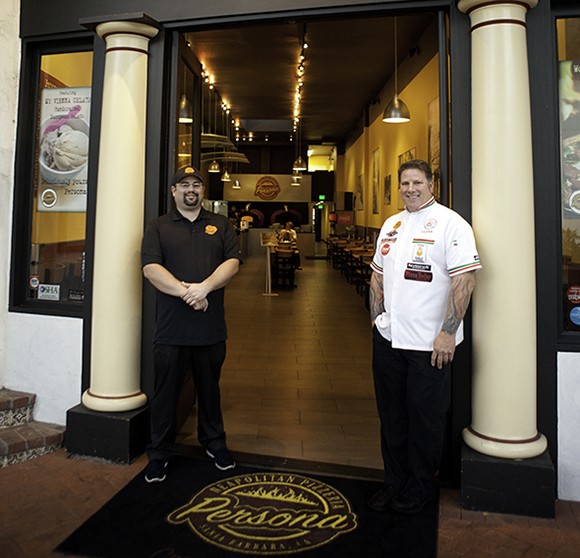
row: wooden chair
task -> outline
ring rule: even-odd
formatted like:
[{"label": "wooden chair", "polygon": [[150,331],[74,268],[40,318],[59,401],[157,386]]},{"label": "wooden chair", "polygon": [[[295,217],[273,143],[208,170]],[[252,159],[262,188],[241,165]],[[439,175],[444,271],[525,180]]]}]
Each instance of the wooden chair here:
[{"label": "wooden chair", "polygon": [[283,249],[276,246],[272,260],[272,286],[275,288],[283,288],[292,289],[296,287],[294,280],[295,278],[294,254],[293,250]]}]

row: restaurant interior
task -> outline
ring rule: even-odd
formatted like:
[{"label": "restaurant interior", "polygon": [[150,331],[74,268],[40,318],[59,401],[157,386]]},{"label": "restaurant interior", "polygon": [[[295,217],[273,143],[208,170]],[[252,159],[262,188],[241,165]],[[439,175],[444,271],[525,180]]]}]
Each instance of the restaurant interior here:
[{"label": "restaurant interior", "polygon": [[[379,228],[387,217],[403,209],[397,186],[398,164],[412,158],[428,159],[434,170],[438,198],[447,199],[440,185],[439,24],[437,13],[410,12],[399,14],[339,17],[333,19],[283,20],[244,27],[213,27],[184,33],[179,48],[179,66],[176,74],[179,112],[173,149],[175,168],[188,164],[199,165],[207,180],[206,207],[228,216],[238,231],[245,263],[226,291],[226,312],[229,332],[228,353],[222,380],[225,422],[231,451],[250,454],[368,469],[373,476],[381,469],[377,417],[372,383],[368,305],[369,265]],[[180,442],[196,446],[195,419],[184,412]],[[297,238],[289,245],[279,239],[287,221],[291,221]]]}]

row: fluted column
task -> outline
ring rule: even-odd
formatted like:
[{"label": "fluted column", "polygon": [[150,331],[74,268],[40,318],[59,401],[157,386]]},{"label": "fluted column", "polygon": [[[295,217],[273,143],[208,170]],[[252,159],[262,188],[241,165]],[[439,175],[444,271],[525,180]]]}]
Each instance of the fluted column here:
[{"label": "fluted column", "polygon": [[531,122],[526,29],[526,12],[537,5],[538,0],[459,0],[458,7],[471,18],[472,70],[472,211],[473,225],[484,269],[478,275],[473,301],[473,348],[474,354],[472,408],[472,424],[462,432],[464,440],[471,448],[488,455],[505,458],[528,458],[540,455],[548,446],[545,437],[537,431],[536,386],[536,324],[535,245]]},{"label": "fluted column", "polygon": [[82,400],[85,406],[95,411],[129,411],[143,406],[147,400],[140,387],[141,310],[142,284],[140,257],[140,242],[143,228],[147,76],[149,41],[159,32],[153,26],[135,22],[119,21],[103,23],[97,26],[96,31],[106,42],[106,53],[97,187],[91,337],[91,375],[90,388],[83,395]]}]

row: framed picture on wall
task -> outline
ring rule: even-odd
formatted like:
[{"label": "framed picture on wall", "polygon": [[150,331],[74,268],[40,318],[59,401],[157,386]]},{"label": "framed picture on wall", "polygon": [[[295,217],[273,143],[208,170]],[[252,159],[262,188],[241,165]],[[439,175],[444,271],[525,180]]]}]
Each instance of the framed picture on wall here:
[{"label": "framed picture on wall", "polygon": [[398,156],[398,165],[399,167],[404,163],[408,161],[413,160],[416,158],[416,148],[412,148]]},{"label": "framed picture on wall", "polygon": [[384,204],[386,205],[390,205],[391,203],[391,176],[390,174],[387,176],[385,176],[384,181]]},{"label": "framed picture on wall", "polygon": [[364,178],[363,174],[360,174],[357,176],[356,191],[355,210],[364,210],[363,190],[364,192]]},{"label": "framed picture on wall", "polygon": [[373,151],[372,164],[372,197],[373,195],[372,204],[372,214],[379,214],[379,201],[378,203],[379,195],[380,171],[380,152],[378,147]]},{"label": "framed picture on wall", "polygon": [[[404,163],[416,159],[416,148],[412,148],[398,156],[398,168]],[[397,206],[399,210],[403,210],[405,207],[399,191],[397,191],[397,196],[398,202]]]},{"label": "framed picture on wall", "polygon": [[433,174],[433,192],[436,199],[440,199],[440,133],[439,110],[439,97],[437,97],[428,104],[428,162]]}]

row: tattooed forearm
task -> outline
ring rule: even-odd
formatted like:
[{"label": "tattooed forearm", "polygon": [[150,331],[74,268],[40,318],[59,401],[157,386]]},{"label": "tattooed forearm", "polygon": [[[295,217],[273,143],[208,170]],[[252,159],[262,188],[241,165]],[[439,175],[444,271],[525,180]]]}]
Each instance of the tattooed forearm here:
[{"label": "tattooed forearm", "polygon": [[371,276],[369,295],[369,301],[371,320],[373,324],[377,317],[384,312],[384,304],[383,281],[382,275],[375,272],[373,272]]},{"label": "tattooed forearm", "polygon": [[471,296],[475,286],[475,272],[467,272],[453,278],[449,295],[447,309],[447,313],[444,321],[442,327],[443,332],[451,335],[455,334],[468,308]]}]

